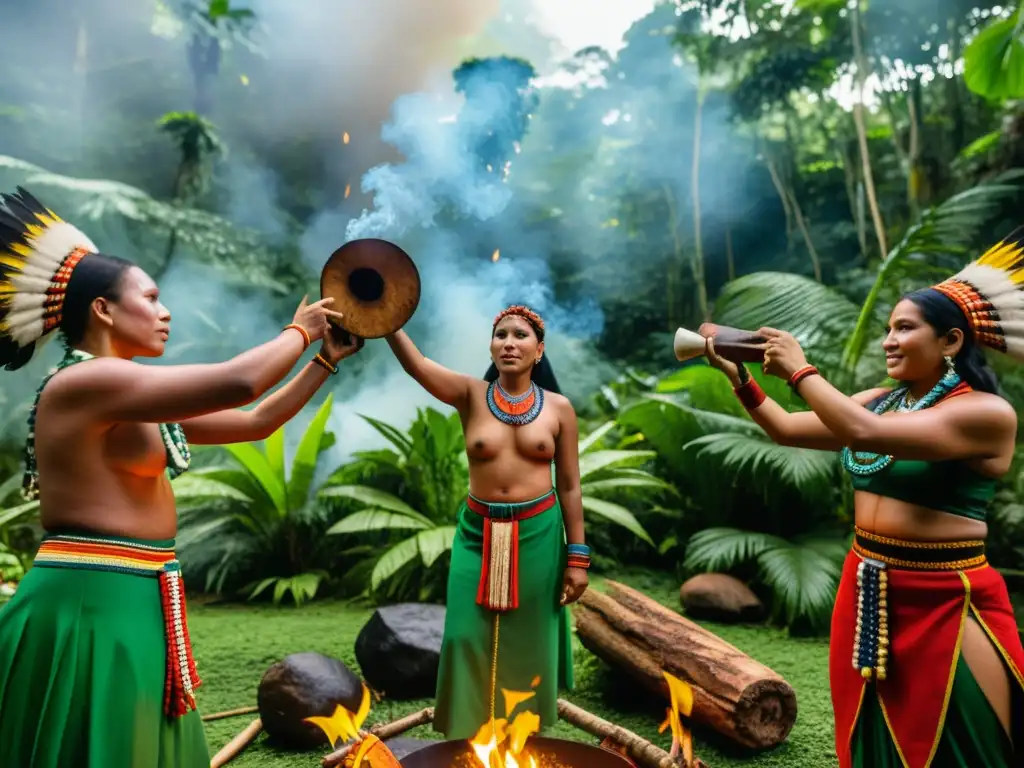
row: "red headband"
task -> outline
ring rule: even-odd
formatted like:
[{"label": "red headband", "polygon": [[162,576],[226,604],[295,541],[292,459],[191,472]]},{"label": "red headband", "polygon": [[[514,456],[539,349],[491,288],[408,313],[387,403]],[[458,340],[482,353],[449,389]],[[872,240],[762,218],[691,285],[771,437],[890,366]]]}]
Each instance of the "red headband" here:
[{"label": "red headband", "polygon": [[541,317],[535,312],[525,305],[511,305],[497,315],[493,320],[492,328],[496,326],[503,318],[512,315],[523,317],[542,335],[544,332],[544,323]]}]

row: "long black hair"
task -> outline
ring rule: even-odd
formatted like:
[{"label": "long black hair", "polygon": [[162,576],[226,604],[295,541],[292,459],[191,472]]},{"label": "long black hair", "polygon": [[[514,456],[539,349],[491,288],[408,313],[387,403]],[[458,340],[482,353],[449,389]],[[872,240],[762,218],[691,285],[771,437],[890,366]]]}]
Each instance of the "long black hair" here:
[{"label": "long black hair", "polygon": [[123,258],[97,253],[90,253],[77,264],[68,283],[64,299],[60,328],[69,344],[75,346],[81,342],[87,329],[92,302],[99,297],[116,303],[120,298],[124,275],[135,264]]},{"label": "long black hair", "polygon": [[[554,393],[561,394],[560,388],[552,367],[548,360],[547,354],[544,354],[539,361],[533,368],[531,372],[531,380],[543,389]],[[500,375],[493,361],[488,368],[484,376],[484,381],[491,382],[497,380]]]},{"label": "long black hair", "polygon": [[975,340],[967,318],[958,305],[943,293],[932,288],[924,288],[906,294],[903,298],[915,304],[921,312],[926,323],[934,328],[937,335],[944,336],[954,329],[960,330],[963,335],[963,343],[954,360],[954,366],[961,379],[976,390],[995,394],[999,394],[999,383],[994,371],[990,368],[981,350]]}]

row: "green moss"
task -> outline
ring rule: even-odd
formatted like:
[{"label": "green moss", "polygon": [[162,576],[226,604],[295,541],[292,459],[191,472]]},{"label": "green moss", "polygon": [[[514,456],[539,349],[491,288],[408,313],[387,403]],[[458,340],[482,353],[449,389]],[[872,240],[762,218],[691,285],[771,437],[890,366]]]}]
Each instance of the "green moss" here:
[{"label": "green moss", "polygon": [[[198,699],[204,714],[255,704],[257,685],[266,668],[289,653],[310,650],[335,656],[358,671],[353,649],[356,636],[372,610],[339,602],[319,602],[300,608],[242,605],[193,605],[190,611],[190,626],[203,685]],[[707,624],[718,635],[782,675],[796,689],[799,711],[797,722],[787,742],[773,751],[750,755],[722,743],[714,734],[695,732],[697,753],[713,768],[736,766],[834,766],[833,731],[827,673],[827,641],[789,638],[784,631],[767,628]],[[565,697],[595,714],[627,727],[667,749],[671,737],[656,732],[664,713],[664,704],[644,696],[577,643],[575,664],[578,688]],[[316,766],[327,749],[306,753],[281,752],[269,746],[263,734],[230,766],[292,768]],[[667,578],[632,572],[617,576],[670,607],[678,608],[677,589]],[[206,723],[212,752],[216,752],[247,724],[248,718],[240,717]],[[383,702],[373,707],[370,722],[387,721],[430,705],[431,701]],[[592,737],[560,722],[550,735],[589,741]],[[425,738],[438,738],[427,726],[407,735]]]}]

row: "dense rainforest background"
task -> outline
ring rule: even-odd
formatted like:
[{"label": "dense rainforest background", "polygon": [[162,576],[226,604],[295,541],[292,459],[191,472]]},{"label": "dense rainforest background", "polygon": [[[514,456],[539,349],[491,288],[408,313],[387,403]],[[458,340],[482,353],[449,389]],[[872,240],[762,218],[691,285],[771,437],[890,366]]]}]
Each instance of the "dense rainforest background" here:
[{"label": "dense rainforest background", "polygon": [[[508,302],[528,302],[547,319],[552,366],[581,417],[581,473],[596,570],[640,564],[684,576],[706,570],[728,571],[749,582],[790,630],[824,630],[850,531],[851,491],[834,454],[774,446],[749,420],[723,376],[700,362],[680,367],[671,353],[672,333],[708,320],[751,329],[768,324],[794,332],[828,378],[848,393],[886,381],[880,347],[888,311],[903,291],[944,279],[1024,220],[1024,46],[1020,8],[945,0],[733,0],[659,3],[629,28],[617,52],[591,46],[565,57],[531,22],[529,0],[349,3],[210,0],[39,0],[0,6],[0,189],[23,185],[109,252],[136,260],[159,282],[175,328],[164,364],[220,361],[276,334],[305,294],[318,295],[320,267],[347,238],[384,237],[403,245],[422,271],[424,297],[407,330],[427,355],[455,369],[484,374],[491,317]],[[459,421],[406,377],[382,342],[369,342],[305,413],[265,443],[196,451],[197,469],[174,483],[181,507],[180,547],[194,588],[224,596],[299,603],[335,593],[383,600],[441,600],[456,509],[467,483]],[[39,382],[59,352],[55,342],[22,372],[4,373],[0,404],[0,570],[12,582],[28,567],[40,536],[36,508],[18,496],[26,415]],[[1003,483],[989,538],[991,559],[1011,576],[1024,568],[1024,478],[1018,461]],[[993,357],[1007,397],[1018,407],[1024,397],[1023,370]],[[780,381],[761,382],[787,409],[804,408]]]}]

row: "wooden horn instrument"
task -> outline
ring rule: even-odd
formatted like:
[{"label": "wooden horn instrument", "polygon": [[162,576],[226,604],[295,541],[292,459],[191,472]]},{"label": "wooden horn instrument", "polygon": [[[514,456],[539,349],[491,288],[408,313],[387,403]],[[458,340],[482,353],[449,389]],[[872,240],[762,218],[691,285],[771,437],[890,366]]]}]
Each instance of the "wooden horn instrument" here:
[{"label": "wooden horn instrument", "polygon": [[706,354],[707,350],[707,340],[713,337],[715,350],[718,355],[735,363],[757,363],[762,361],[764,357],[763,345],[767,340],[753,332],[726,326],[709,323],[703,323],[696,332],[681,327],[677,329],[673,344],[674,354],[681,363]]},{"label": "wooden horn instrument", "polygon": [[343,313],[343,319],[337,323],[347,334],[358,339],[382,338],[402,328],[415,312],[421,297],[421,284],[418,271],[410,256],[398,246],[386,240],[368,238],[354,240],[344,244],[333,253],[323,268],[321,276],[321,297],[334,299],[331,309]]}]

